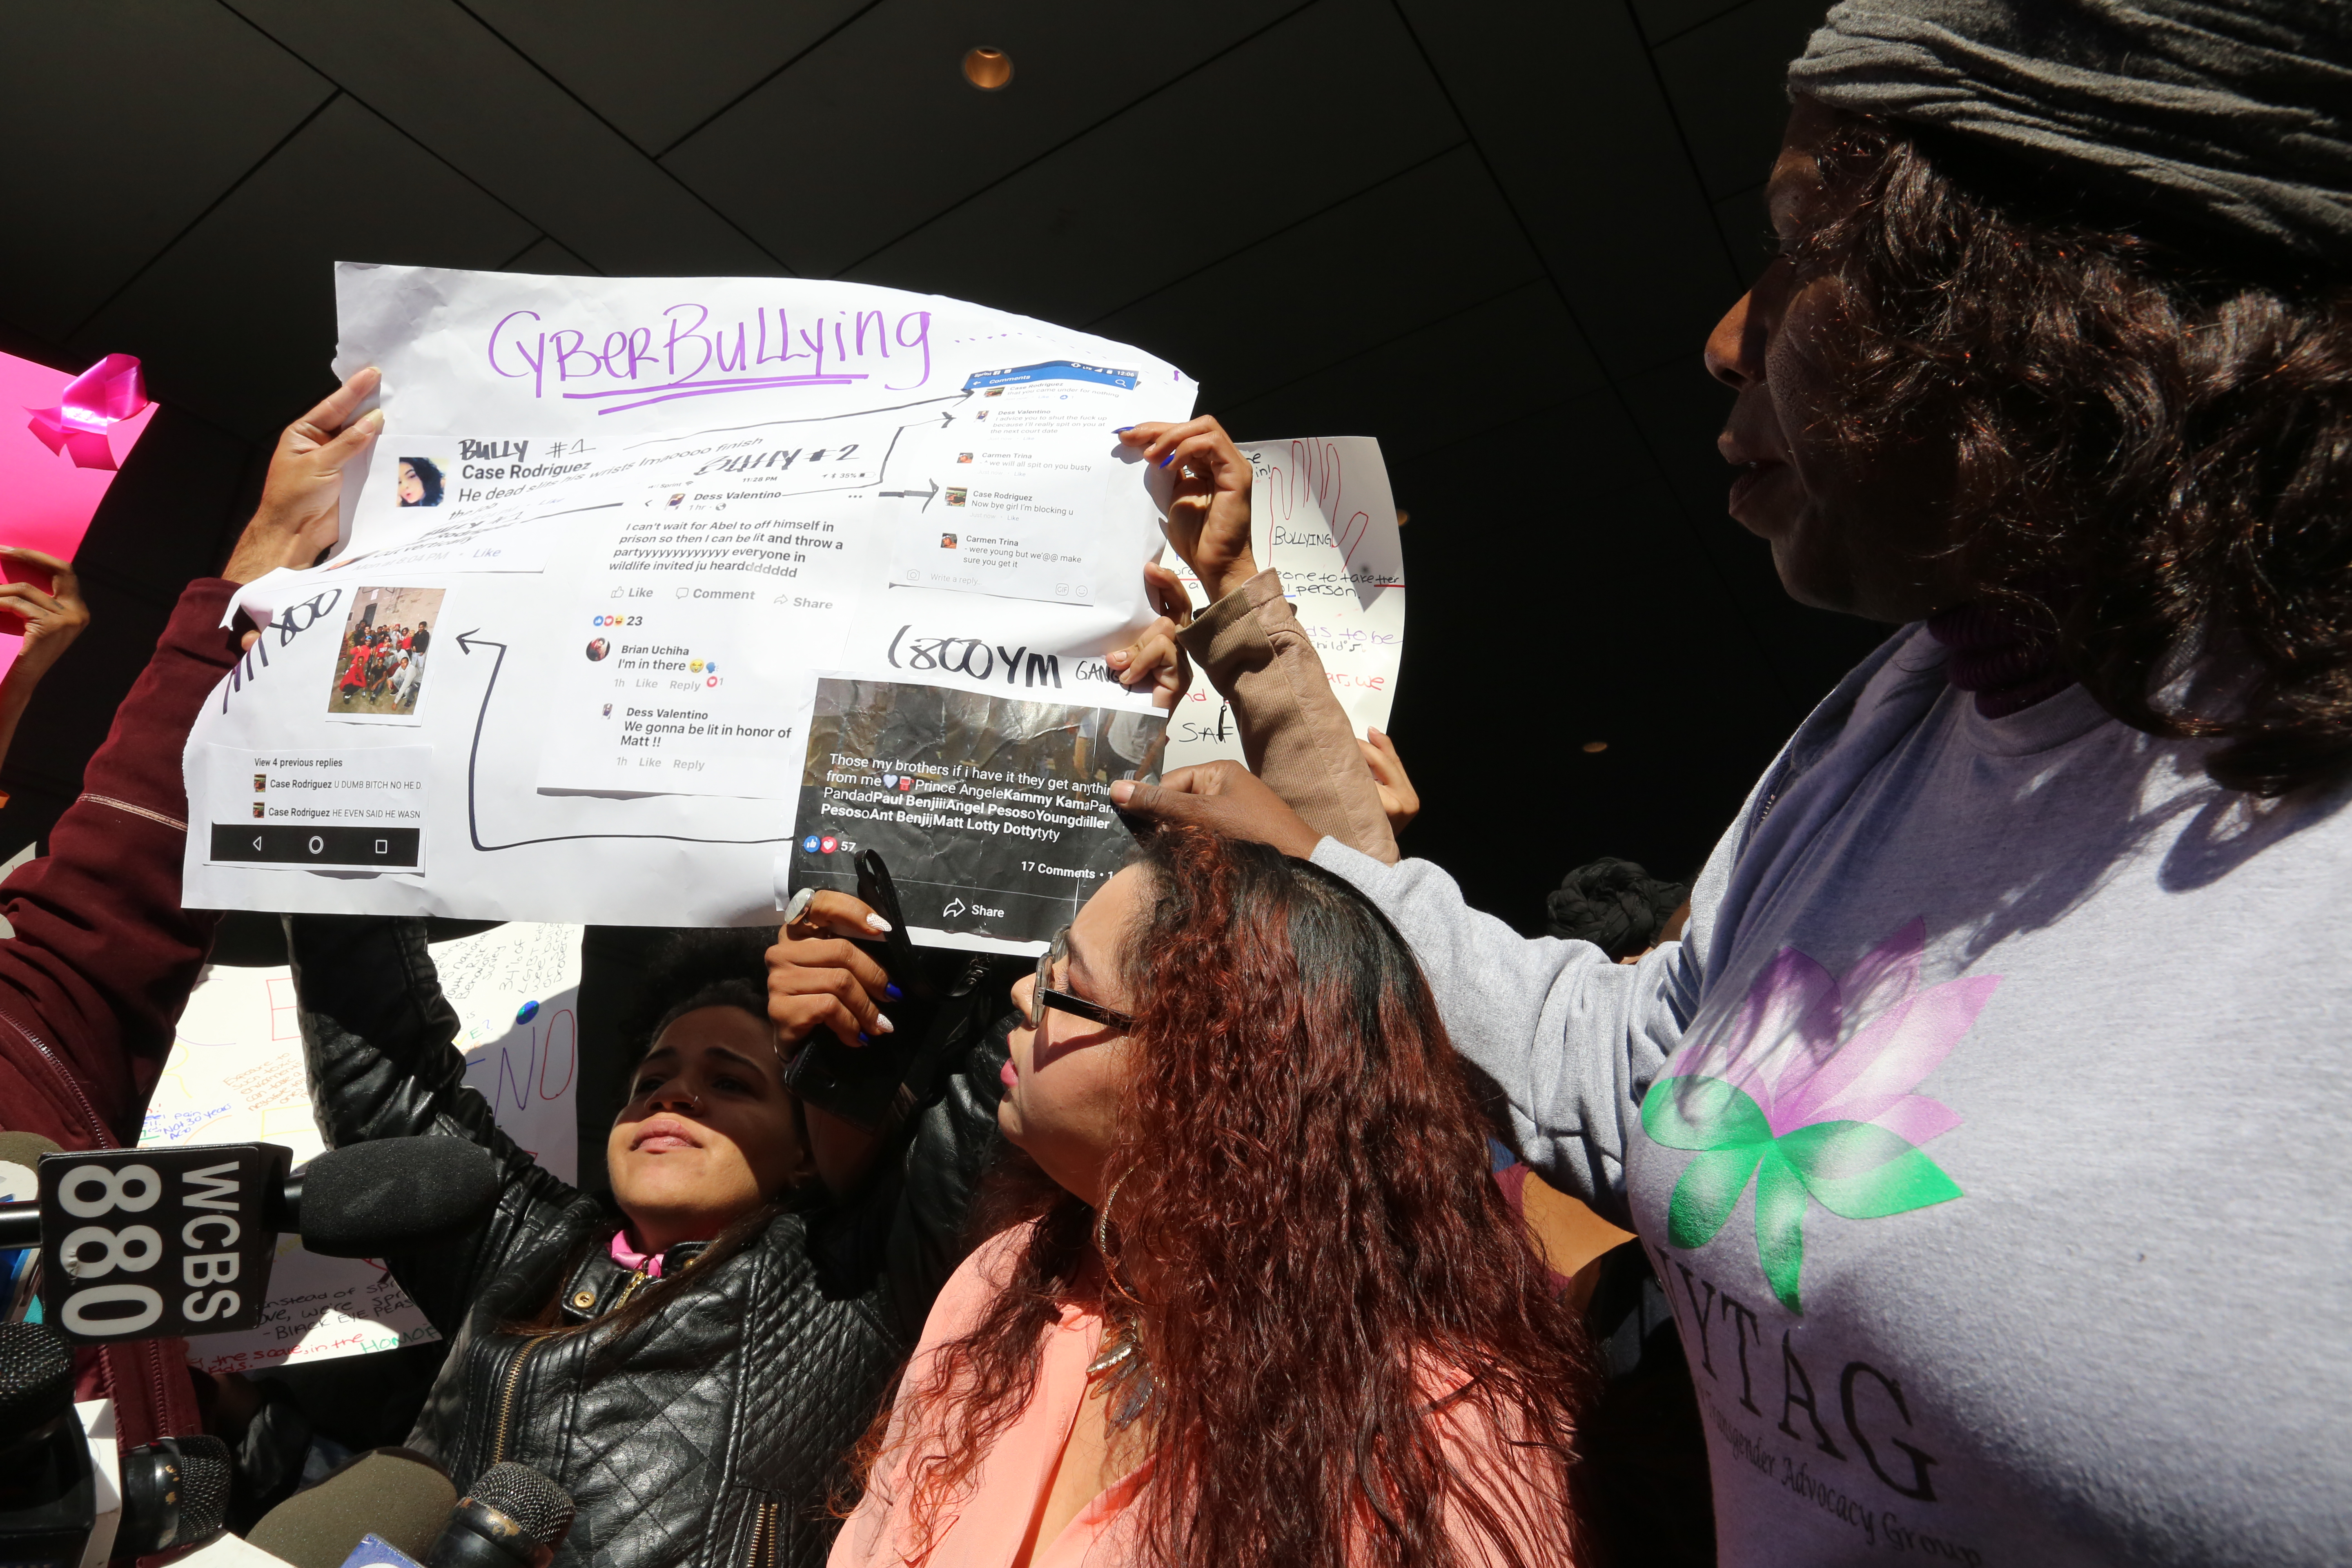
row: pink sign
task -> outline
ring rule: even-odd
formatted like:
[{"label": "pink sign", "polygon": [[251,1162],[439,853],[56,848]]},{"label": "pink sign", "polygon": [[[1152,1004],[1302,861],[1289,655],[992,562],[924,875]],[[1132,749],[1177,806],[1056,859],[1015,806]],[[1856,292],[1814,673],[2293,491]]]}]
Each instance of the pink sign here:
[{"label": "pink sign", "polygon": [[[141,386],[138,362],[129,355],[111,354],[79,376],[0,353],[0,543],[30,547],[71,561],[121,461],[135,445],[155,412]],[[0,673],[14,662],[21,638],[0,635]]]}]

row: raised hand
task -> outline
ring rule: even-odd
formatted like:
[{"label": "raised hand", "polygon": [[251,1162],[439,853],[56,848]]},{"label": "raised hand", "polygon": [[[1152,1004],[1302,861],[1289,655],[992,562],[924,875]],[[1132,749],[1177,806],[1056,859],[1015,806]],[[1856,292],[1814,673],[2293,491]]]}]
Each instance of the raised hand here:
[{"label": "raised hand", "polygon": [[1393,835],[1401,835],[1418,814],[1420,802],[1390,735],[1376,728],[1370,729],[1370,740],[1356,742],[1376,783],[1380,801]]},{"label": "raised hand", "polygon": [[778,1027],[780,1043],[789,1050],[820,1029],[827,1029],[848,1046],[862,1046],[874,1036],[895,1031],[879,1004],[888,996],[890,982],[879,963],[846,938],[870,939],[888,928],[868,906],[850,895],[828,890],[816,892],[799,919],[779,931],[779,942],[765,953],[769,973],[769,1016]]},{"label": "raised hand", "polygon": [[1170,772],[1160,784],[1120,780],[1108,786],[1111,802],[1121,814],[1148,822],[1193,824],[1227,837],[1267,843],[1289,857],[1309,858],[1322,837],[1266,784],[1237,762],[1221,760]]},{"label": "raised hand", "polygon": [[24,620],[23,644],[12,670],[25,672],[18,679],[37,681],[89,623],[90,615],[79,594],[78,579],[69,563],[42,552],[17,546],[0,546],[0,554],[40,568],[52,574],[52,586],[47,594],[29,582],[0,583],[0,611],[13,612]]},{"label": "raised hand", "polygon": [[1199,577],[1213,604],[1257,574],[1251,540],[1252,468],[1214,417],[1204,416],[1177,425],[1146,423],[1119,433],[1122,444],[1140,450],[1145,459],[1169,471],[1173,491],[1165,527],[1170,542]]},{"label": "raised hand", "polygon": [[1108,653],[1105,661],[1118,674],[1119,683],[1130,691],[1150,682],[1155,708],[1171,711],[1188,689],[1192,672],[1189,661],[1174,637],[1192,622],[1191,602],[1179,576],[1154,562],[1145,566],[1147,597],[1160,615],[1128,647]]},{"label": "raised hand", "polygon": [[341,386],[284,431],[272,456],[260,503],[221,574],[233,582],[249,582],[278,567],[306,567],[334,540],[338,527],[343,470],[373,439],[384,424],[381,409],[354,418],[355,409],[379,386],[380,372],[372,366],[352,374]]}]

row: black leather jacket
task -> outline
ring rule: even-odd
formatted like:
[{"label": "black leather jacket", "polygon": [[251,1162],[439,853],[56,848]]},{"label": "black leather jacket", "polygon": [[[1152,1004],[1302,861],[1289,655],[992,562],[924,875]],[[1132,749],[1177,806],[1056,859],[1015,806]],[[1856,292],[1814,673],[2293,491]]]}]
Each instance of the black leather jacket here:
[{"label": "black leather jacket", "polygon": [[[911,1118],[879,1177],[853,1199],[785,1211],[758,1242],[695,1281],[616,1348],[604,1333],[531,1337],[503,1331],[509,1321],[535,1317],[560,1286],[564,1320],[580,1323],[614,1309],[631,1282],[606,1247],[620,1222],[608,1202],[559,1182],[495,1127],[488,1105],[463,1082],[455,1015],[441,994],[420,921],[305,915],[286,920],[315,1109],[330,1147],[385,1136],[435,1133],[474,1139],[498,1157],[505,1188],[492,1217],[462,1243],[384,1261],[451,1349],[409,1442],[445,1466],[461,1489],[501,1458],[533,1466],[566,1488],[580,1510],[555,1568],[781,1568],[823,1562],[835,1530],[823,1504],[919,1332],[936,1293],[961,1258],[963,1223],[975,1183],[1000,1143],[995,1123],[1006,1025],[975,994],[934,1099]],[[701,1247],[689,1243],[666,1256],[666,1275]]]}]

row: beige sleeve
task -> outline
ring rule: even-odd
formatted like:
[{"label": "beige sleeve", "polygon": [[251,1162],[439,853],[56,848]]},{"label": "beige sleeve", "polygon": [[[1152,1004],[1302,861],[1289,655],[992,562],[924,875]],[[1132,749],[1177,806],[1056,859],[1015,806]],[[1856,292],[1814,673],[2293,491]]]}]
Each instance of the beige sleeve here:
[{"label": "beige sleeve", "polygon": [[1232,708],[1248,765],[1317,831],[1387,864],[1398,861],[1399,851],[1379,800],[1376,783],[1358,749],[1356,732],[1329,686],[1324,667],[1285,597],[1277,574],[1268,569],[1213,604],[1177,638]]}]

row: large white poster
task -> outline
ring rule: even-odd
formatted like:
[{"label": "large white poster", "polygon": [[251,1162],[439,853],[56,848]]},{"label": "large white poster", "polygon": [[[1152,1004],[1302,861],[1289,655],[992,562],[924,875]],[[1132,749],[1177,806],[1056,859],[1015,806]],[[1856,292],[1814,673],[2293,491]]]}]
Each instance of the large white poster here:
[{"label": "large white poster", "polygon": [[188,742],[188,900],[211,907],[689,925],[751,923],[773,917],[776,863],[792,844],[807,715],[819,669],[1144,712],[1102,660],[1150,618],[1141,569],[1163,547],[1156,506],[1118,427],[1190,416],[1195,387],[1179,370],[1137,349],[953,300],[848,284],[793,279],[583,279],[345,265],[338,274],[344,369],[380,364],[386,426],[352,500],[343,549],[324,567],[263,579],[244,603],[269,629],[207,705]]}]

